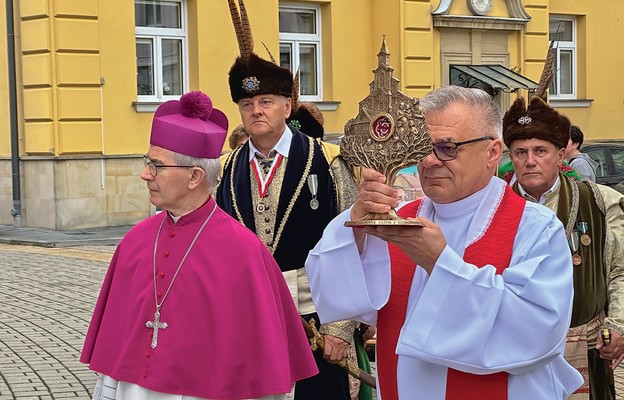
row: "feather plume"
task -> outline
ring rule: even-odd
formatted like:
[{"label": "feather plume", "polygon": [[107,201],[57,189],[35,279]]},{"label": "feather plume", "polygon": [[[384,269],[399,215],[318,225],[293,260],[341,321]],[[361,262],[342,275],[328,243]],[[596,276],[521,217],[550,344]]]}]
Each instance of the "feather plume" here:
[{"label": "feather plume", "polygon": [[294,112],[296,112],[299,107],[300,103],[299,102],[299,97],[300,75],[299,70],[298,68],[294,76],[292,94],[291,100],[293,111]]},{"label": "feather plume", "polygon": [[272,62],[275,64],[277,64],[277,63],[274,57],[264,42],[261,42],[262,44],[265,48],[268,54],[271,61]]},{"label": "feather plume", "polygon": [[556,57],[556,48],[554,48],[554,41],[550,41],[550,42],[543,70],[539,81],[538,86],[533,94],[535,96],[537,96],[546,101],[547,97],[547,91],[554,78],[554,64]]},{"label": "feather plume", "polygon": [[254,45],[248,18],[247,15],[243,0],[239,0],[240,14],[238,8],[234,0],[228,0],[230,12],[236,35],[241,57],[246,58],[253,52]]},{"label": "feather plume", "polygon": [[254,48],[254,43],[249,21],[245,6],[243,0],[239,0],[239,5],[243,32],[243,36],[246,42],[245,41],[246,48],[250,54]]}]

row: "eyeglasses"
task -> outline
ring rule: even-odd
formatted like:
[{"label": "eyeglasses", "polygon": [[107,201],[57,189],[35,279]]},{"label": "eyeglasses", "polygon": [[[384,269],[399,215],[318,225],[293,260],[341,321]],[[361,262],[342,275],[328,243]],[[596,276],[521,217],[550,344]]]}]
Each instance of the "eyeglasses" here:
[{"label": "eyeglasses", "polygon": [[450,161],[456,159],[458,156],[458,148],[463,145],[477,142],[485,140],[494,140],[495,138],[488,136],[484,136],[465,141],[459,142],[441,142],[433,144],[433,152],[438,160],[443,161]]},{"label": "eyeglasses", "polygon": [[145,156],[143,156],[144,164],[144,166],[148,167],[151,175],[155,177],[156,176],[157,176],[158,169],[163,168],[193,168],[194,166],[169,165],[164,165],[156,164],[148,158]]}]

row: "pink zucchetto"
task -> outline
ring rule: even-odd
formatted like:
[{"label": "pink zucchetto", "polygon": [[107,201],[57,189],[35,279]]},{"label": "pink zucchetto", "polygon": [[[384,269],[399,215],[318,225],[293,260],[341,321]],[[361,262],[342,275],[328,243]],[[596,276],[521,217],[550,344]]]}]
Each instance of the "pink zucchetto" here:
[{"label": "pink zucchetto", "polygon": [[228,120],[224,113],[213,107],[211,99],[201,91],[192,91],[181,96],[180,101],[174,100],[168,101],[160,105],[154,114],[150,139],[150,144],[192,157],[216,159],[220,156],[228,129]]}]

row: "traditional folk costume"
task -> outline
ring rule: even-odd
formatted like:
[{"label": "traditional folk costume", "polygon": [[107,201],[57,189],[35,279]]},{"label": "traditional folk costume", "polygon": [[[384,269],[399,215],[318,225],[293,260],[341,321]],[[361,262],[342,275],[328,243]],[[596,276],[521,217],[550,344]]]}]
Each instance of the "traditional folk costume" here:
[{"label": "traditional folk costume", "polygon": [[[340,158],[338,147],[307,136],[293,126],[287,126],[268,158],[259,153],[253,144],[253,135],[247,143],[222,158],[222,175],[216,197],[219,206],[258,235],[275,258],[287,282],[300,315],[307,320],[313,318],[318,322],[303,264],[309,251],[319,239],[325,226],[340,211],[353,203],[357,190],[351,171]],[[232,99],[236,103],[243,99],[265,94],[279,95],[290,98],[293,90],[293,75],[289,70],[259,57],[253,51],[253,41],[243,1],[239,0],[238,7],[233,0],[228,0],[239,45],[240,53],[229,72],[229,83]],[[320,371],[318,375],[297,383],[295,389],[295,400],[350,400],[348,379],[346,370],[324,361],[320,348],[313,353]],[[355,322],[344,321],[334,324],[321,326],[319,331],[352,342]]]},{"label": "traditional folk costume", "polygon": [[[86,338],[81,358],[93,370],[101,374],[95,398],[124,400],[269,399],[290,392],[294,382],[318,373],[300,319],[278,266],[262,242],[252,233],[220,209],[210,196],[201,207],[179,217],[174,217],[166,211],[139,222],[123,239],[116,250],[105,278]],[[155,113],[150,144],[177,152],[203,158],[218,158],[227,130],[227,118],[217,110],[212,110],[214,120],[202,120],[202,113],[185,115],[178,104],[185,101],[184,95],[181,100],[164,103]]]},{"label": "traditional folk costume", "polygon": [[581,377],[563,358],[565,335],[570,319],[572,296],[572,274],[567,266],[571,261],[561,224],[552,212],[515,196],[502,179],[493,178],[484,189],[462,200],[449,204],[437,204],[427,198],[406,204],[398,213],[404,217],[418,216],[428,218],[440,226],[448,243],[436,263],[430,275],[416,265],[396,246],[369,235],[360,255],[351,229],[342,225],[351,216],[348,210],[329,224],[321,240],[311,252],[306,264],[315,303],[322,322],[349,318],[377,324],[377,342],[379,394],[382,400],[423,398],[428,400],[475,399],[542,400],[564,399],[582,383]]},{"label": "traditional folk costume", "polygon": [[[542,204],[554,211],[564,226],[572,259],[571,267],[574,275],[574,296],[572,316],[567,342],[565,358],[584,376],[584,383],[570,399],[584,399],[601,400],[614,399],[613,374],[610,360],[601,359],[595,346],[599,328],[607,327],[621,334],[624,330],[624,285],[622,281],[624,274],[624,197],[613,189],[586,181],[572,181],[560,172],[552,188],[538,200],[527,194],[518,181],[513,184],[513,189],[528,200]],[[564,148],[568,142],[570,124],[568,119],[537,98],[532,98],[527,110],[522,99],[517,100],[506,114],[504,120],[504,139],[508,148],[514,140],[536,138],[552,142],[559,148]],[[518,123],[519,118],[528,117],[528,123]]]},{"label": "traditional folk costume", "polygon": [[[311,138],[293,128],[287,128],[276,147],[277,155],[272,168],[264,177],[271,178],[262,190],[263,171],[258,166],[251,141],[231,153],[225,162],[222,179],[217,193],[217,201],[222,208],[258,235],[274,256],[284,275],[299,313],[307,320],[314,318],[318,322],[309,288],[308,280],[303,267],[308,252],[318,241],[326,224],[342,209],[353,202],[356,191],[349,169],[337,158],[331,165],[328,156],[337,156],[337,147]],[[336,365],[331,365],[322,359],[322,351],[318,350],[314,353],[320,370],[320,376],[298,383],[295,390],[296,399],[311,393],[309,398],[338,399],[348,394],[348,381],[346,372]],[[321,333],[330,334],[348,342],[352,341],[354,325],[351,321],[320,326]],[[340,397],[330,390],[332,386],[339,386]]]}]

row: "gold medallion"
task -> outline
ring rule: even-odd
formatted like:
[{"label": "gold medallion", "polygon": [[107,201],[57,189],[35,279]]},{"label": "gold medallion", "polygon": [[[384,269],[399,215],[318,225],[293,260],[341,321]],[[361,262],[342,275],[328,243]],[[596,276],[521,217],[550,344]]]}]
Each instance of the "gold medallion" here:
[{"label": "gold medallion", "polygon": [[582,234],[580,238],[581,243],[585,246],[589,246],[591,244],[591,240],[590,236],[586,234]]},{"label": "gold medallion", "polygon": [[581,264],[582,260],[581,256],[577,254],[574,254],[572,257],[573,265],[577,266]]}]

